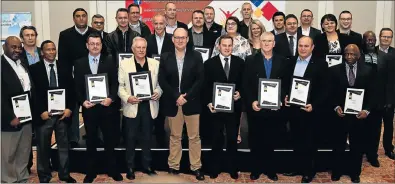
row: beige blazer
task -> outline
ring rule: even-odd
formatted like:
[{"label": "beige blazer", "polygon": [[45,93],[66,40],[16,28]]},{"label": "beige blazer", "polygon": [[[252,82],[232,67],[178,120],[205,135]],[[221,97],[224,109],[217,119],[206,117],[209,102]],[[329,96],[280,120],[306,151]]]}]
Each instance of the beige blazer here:
[{"label": "beige blazer", "polygon": [[[129,79],[129,73],[136,72],[136,68],[134,58],[134,57],[122,61],[119,66],[118,75],[119,87],[118,94],[122,102],[123,115],[129,118],[135,118],[138,112],[138,104],[132,104],[127,102],[129,97],[131,96],[131,89]],[[162,90],[159,85],[158,81],[159,63],[156,59],[148,58],[147,57],[148,67],[151,72],[152,83],[153,91],[158,93],[160,97],[162,94]],[[154,119],[157,117],[159,109],[159,101],[150,100],[150,109],[152,118]]]}]

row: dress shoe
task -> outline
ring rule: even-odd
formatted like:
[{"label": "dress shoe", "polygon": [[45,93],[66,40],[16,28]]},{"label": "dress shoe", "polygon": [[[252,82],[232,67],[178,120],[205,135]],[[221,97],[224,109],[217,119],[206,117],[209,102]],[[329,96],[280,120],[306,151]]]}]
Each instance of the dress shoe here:
[{"label": "dress shoe", "polygon": [[150,176],[156,175],[158,174],[154,171],[156,170],[153,170],[153,169],[149,167],[149,168],[143,170],[142,172]]},{"label": "dress shoe", "polygon": [[231,178],[237,180],[239,177],[238,172],[231,172],[229,173]]},{"label": "dress shoe", "polygon": [[285,176],[295,176],[299,174],[296,172],[286,172],[282,174]]},{"label": "dress shoe", "polygon": [[194,175],[195,175],[197,180],[201,181],[205,179],[204,175],[203,174],[200,169],[196,169],[198,170],[192,171]]},{"label": "dress shoe", "polygon": [[360,183],[360,177],[358,176],[351,176],[350,179],[351,177],[351,182],[354,183]]},{"label": "dress shoe", "polygon": [[114,181],[123,181],[123,176],[119,173],[116,173],[109,175]]},{"label": "dress shoe", "polygon": [[385,152],[385,155],[389,157],[390,159],[395,160],[395,155],[394,151],[390,151],[392,152]]},{"label": "dress shoe", "polygon": [[211,173],[210,176],[211,179],[216,179],[218,177],[218,173]]},{"label": "dress shoe", "polygon": [[313,177],[312,176],[304,175],[302,178],[301,183],[310,183],[313,179]]},{"label": "dress shoe", "polygon": [[375,159],[373,159],[369,160],[368,158],[368,162],[374,167],[380,167],[380,164],[377,158]]},{"label": "dress shoe", "polygon": [[340,174],[332,173],[331,178],[332,181],[339,181],[341,177],[341,175]]},{"label": "dress shoe", "polygon": [[76,183],[76,180],[70,176],[68,178],[63,180],[64,179],[60,179],[60,180],[65,182],[68,183]]},{"label": "dress shoe", "polygon": [[135,178],[135,173],[133,169],[128,169],[126,174],[126,178],[130,180],[134,180]]},{"label": "dress shoe", "polygon": [[261,174],[256,173],[252,173],[251,172],[250,177],[251,180],[255,180],[259,179],[260,175]]},{"label": "dress shoe", "polygon": [[277,174],[268,174],[267,176],[269,179],[273,181],[277,181],[278,179],[278,178]]},{"label": "dress shoe", "polygon": [[91,183],[95,180],[96,176],[97,175],[86,175],[83,181],[83,183]]},{"label": "dress shoe", "polygon": [[177,175],[181,172],[180,171],[172,168],[171,167],[168,171],[169,174]]}]

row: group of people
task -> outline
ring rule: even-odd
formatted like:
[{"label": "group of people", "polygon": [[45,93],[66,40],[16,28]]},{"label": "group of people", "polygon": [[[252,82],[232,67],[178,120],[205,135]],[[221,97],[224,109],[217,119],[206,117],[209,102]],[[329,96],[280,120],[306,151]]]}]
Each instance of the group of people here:
[{"label": "group of people", "polygon": [[[1,119],[2,157],[1,182],[27,182],[31,165],[31,145],[33,128],[37,141],[37,171],[40,182],[48,183],[51,179],[50,152],[51,135],[54,130],[58,149],[59,163],[58,178],[68,183],[77,182],[69,174],[69,148],[78,143],[79,110],[82,105],[82,115],[86,132],[87,168],[84,183],[93,182],[96,177],[98,134],[102,134],[103,141],[108,175],[116,181],[122,181],[123,177],[117,168],[114,147],[118,144],[121,126],[126,149],[125,160],[128,166],[126,177],[131,180],[135,179],[135,151],[137,139],[141,143],[143,172],[151,176],[157,174],[151,166],[152,157],[150,152],[153,126],[159,144],[169,144],[168,173],[179,174],[182,151],[182,140],[185,122],[188,137],[190,168],[197,180],[204,180],[205,176],[201,169],[201,143],[200,132],[209,132],[212,145],[212,161],[207,172],[211,178],[216,178],[224,170],[220,160],[225,154],[227,170],[233,179],[238,179],[237,152],[237,143],[240,139],[240,122],[242,114],[246,115],[248,123],[249,147],[256,162],[252,163],[250,179],[257,180],[263,172],[273,181],[278,180],[274,159],[274,149],[280,133],[289,123],[296,160],[292,173],[284,173],[290,176],[298,174],[303,176],[301,182],[311,182],[315,176],[314,155],[317,150],[314,132],[321,122],[327,121],[335,127],[333,134],[333,148],[335,159],[331,180],[338,181],[343,174],[349,174],[352,182],[359,182],[363,156],[365,152],[372,166],[379,167],[377,151],[380,138],[382,120],[384,120],[384,133],[383,142],[385,153],[389,158],[394,159],[393,135],[393,122],[395,99],[395,54],[392,44],[393,32],[390,28],[383,28],[379,34],[379,43],[377,47],[375,33],[369,30],[362,35],[351,30],[352,14],[348,11],[341,12],[338,19],[332,14],[325,14],[321,20],[321,31],[311,26],[314,14],[308,9],[302,10],[299,20],[295,15],[276,12],[272,18],[274,29],[268,32],[260,21],[252,19],[252,5],[248,2],[242,4],[241,13],[243,18],[240,22],[237,17],[228,17],[223,27],[214,22],[215,12],[213,6],[192,12],[192,27],[188,29],[187,25],[177,20],[175,3],[169,2],[164,9],[164,14],[157,14],[152,19],[154,29],[152,34],[145,22],[140,21],[140,6],[132,3],[128,8],[119,8],[116,13],[117,29],[109,33],[104,32],[105,17],[97,14],[92,17],[92,27],[88,26],[88,13],[80,7],[73,12],[74,25],[60,33],[58,46],[51,40],[42,41],[40,48],[36,46],[37,32],[33,25],[21,28],[20,38],[13,36],[7,38],[3,46],[4,52],[1,58],[2,115]],[[281,109],[262,109],[259,104],[258,84],[260,79],[281,79]],[[235,84],[233,113],[217,112],[213,106],[213,86],[215,82]],[[108,96],[99,103],[91,103],[87,96],[85,75],[106,74],[108,83]],[[132,95],[129,73],[150,71],[153,92],[151,100],[142,100]],[[311,83],[308,102],[303,108],[289,104],[290,83],[293,77],[308,79]],[[34,120],[23,123],[14,115],[11,97],[28,93]],[[343,114],[347,87],[365,90],[362,110],[356,115]],[[48,112],[48,93],[49,89],[66,89],[66,108],[59,116]],[[332,67],[326,60],[327,55],[343,56],[343,62]],[[211,58],[204,61],[201,53],[194,49],[202,47],[210,49]],[[164,124],[166,117],[169,123],[170,133],[169,143],[165,142]],[[351,158],[346,163],[343,155],[349,139]],[[118,53],[133,53],[133,57],[119,61]],[[226,154],[222,153],[224,130],[226,142]],[[210,122],[208,127],[201,127],[203,121]],[[346,164],[350,166],[348,171],[342,170]],[[159,55],[159,60],[151,59]],[[119,113],[122,108],[122,120]]]}]

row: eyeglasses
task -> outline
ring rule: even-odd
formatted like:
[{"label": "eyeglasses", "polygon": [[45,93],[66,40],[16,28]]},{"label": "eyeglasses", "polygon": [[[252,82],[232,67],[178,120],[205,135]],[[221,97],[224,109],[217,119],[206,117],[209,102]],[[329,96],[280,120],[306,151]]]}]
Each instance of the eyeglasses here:
[{"label": "eyeglasses", "polygon": [[341,21],[351,21],[353,19],[351,18],[340,18]]},{"label": "eyeglasses", "polygon": [[304,18],[312,18],[314,16],[310,15],[304,15],[300,17]]},{"label": "eyeglasses", "polygon": [[238,24],[235,22],[231,22],[233,23],[228,23],[225,25],[232,26],[236,26]]},{"label": "eyeglasses", "polygon": [[381,38],[386,39],[390,39],[394,37],[392,36],[381,36]]},{"label": "eyeglasses", "polygon": [[174,36],[173,38],[177,41],[185,40],[187,37],[181,36],[183,37]]},{"label": "eyeglasses", "polygon": [[287,23],[285,24],[289,26],[293,25],[297,25],[297,23],[296,22],[290,22],[292,23]]},{"label": "eyeglasses", "polygon": [[97,25],[104,25],[104,22],[102,22],[94,21],[93,23]]},{"label": "eyeglasses", "polygon": [[97,46],[97,47],[102,45],[102,43],[88,43],[89,46]]}]

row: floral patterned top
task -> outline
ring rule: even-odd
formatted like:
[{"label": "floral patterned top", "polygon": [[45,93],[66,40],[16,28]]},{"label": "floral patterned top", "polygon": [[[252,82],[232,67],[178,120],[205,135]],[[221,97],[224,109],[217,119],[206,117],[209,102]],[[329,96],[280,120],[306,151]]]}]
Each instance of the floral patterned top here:
[{"label": "floral patterned top", "polygon": [[334,54],[342,53],[341,52],[340,42],[337,40],[335,41],[329,41],[328,43],[329,49],[329,53]]},{"label": "floral patterned top", "polygon": [[[238,56],[242,59],[243,59],[244,61],[247,56],[252,54],[250,45],[247,39],[238,34],[238,35],[233,38],[233,44],[232,55]],[[219,43],[219,38],[217,38],[211,57],[217,56],[220,53],[218,47],[217,47]]]}]

